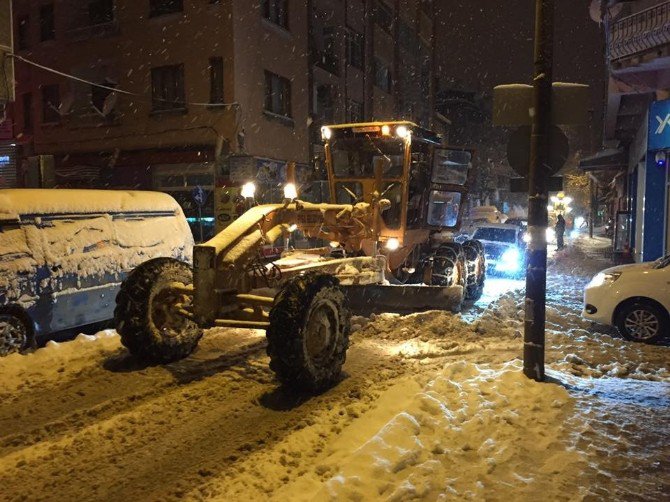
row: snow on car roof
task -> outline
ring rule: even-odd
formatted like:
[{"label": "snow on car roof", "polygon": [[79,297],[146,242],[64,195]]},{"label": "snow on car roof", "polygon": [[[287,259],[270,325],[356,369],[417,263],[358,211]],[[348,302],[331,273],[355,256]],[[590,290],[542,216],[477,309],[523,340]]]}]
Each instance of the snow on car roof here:
[{"label": "snow on car roof", "polygon": [[170,195],[160,192],[111,190],[60,189],[1,189],[0,194],[0,218],[16,218],[20,215],[33,214],[71,214],[117,212],[160,211],[174,211],[180,209],[178,204]]}]

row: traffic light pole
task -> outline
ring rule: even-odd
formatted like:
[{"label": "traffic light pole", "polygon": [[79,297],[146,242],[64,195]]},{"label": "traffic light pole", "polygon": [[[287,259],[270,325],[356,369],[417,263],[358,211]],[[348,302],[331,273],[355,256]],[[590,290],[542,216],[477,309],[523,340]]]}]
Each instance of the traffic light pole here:
[{"label": "traffic light pole", "polygon": [[547,183],[550,145],[552,78],[554,0],[536,0],[533,96],[529,181],[528,224],[530,237],[526,283],[525,317],[524,328],[524,375],[537,381],[544,381],[546,273],[547,248],[546,231],[548,224],[547,204],[548,200]]}]

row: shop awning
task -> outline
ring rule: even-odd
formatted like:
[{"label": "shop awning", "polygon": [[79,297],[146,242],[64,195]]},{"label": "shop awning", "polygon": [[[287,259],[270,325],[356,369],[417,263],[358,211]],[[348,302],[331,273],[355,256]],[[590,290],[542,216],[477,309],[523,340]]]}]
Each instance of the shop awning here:
[{"label": "shop awning", "polygon": [[593,155],[580,160],[579,164],[579,168],[585,171],[620,170],[624,170],[627,169],[628,161],[628,154],[626,150],[622,149],[609,148],[601,151]]}]

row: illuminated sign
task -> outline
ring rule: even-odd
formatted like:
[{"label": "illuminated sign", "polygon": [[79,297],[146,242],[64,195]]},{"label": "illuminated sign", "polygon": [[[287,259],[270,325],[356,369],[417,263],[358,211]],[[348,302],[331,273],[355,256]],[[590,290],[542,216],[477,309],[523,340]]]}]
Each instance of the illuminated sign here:
[{"label": "illuminated sign", "polygon": [[10,162],[10,156],[8,155],[0,155],[0,163],[5,164],[9,164]]}]

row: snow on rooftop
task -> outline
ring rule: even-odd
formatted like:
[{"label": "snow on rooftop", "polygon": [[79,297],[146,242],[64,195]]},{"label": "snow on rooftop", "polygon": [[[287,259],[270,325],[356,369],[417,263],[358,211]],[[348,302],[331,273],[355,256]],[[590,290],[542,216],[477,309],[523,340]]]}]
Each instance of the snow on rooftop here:
[{"label": "snow on rooftop", "polygon": [[165,193],[144,191],[105,190],[65,189],[2,189],[0,193],[0,216],[6,218],[16,218],[20,215],[31,214],[65,214],[88,213],[154,211],[174,211],[179,209],[179,205],[172,197]]}]

